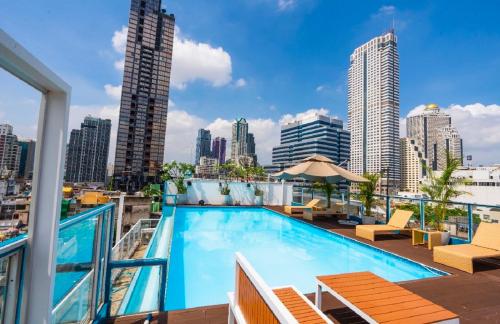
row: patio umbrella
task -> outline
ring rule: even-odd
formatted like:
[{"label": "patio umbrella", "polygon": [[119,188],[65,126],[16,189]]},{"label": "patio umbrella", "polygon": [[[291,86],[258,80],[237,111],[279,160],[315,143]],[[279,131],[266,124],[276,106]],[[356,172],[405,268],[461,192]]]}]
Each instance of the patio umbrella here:
[{"label": "patio umbrella", "polygon": [[299,164],[272,175],[276,177],[287,180],[297,178],[302,178],[306,180],[333,183],[337,183],[343,180],[347,180],[349,182],[369,182],[366,178],[355,174],[339,166],[335,165],[331,159],[321,155],[314,155],[305,159]]},{"label": "patio umbrella", "polygon": [[[321,155],[314,155],[305,159],[299,164],[284,170],[278,173],[273,174],[274,177],[287,180],[287,179],[302,178],[309,181],[329,184],[338,183],[345,180],[349,183],[354,182],[358,183],[363,182],[369,182],[369,180],[361,176],[355,174],[339,166],[335,165],[331,159]],[[347,209],[349,214],[350,202],[348,197]],[[327,204],[330,208],[330,200],[327,196]],[[330,185],[330,192],[332,190]]]}]

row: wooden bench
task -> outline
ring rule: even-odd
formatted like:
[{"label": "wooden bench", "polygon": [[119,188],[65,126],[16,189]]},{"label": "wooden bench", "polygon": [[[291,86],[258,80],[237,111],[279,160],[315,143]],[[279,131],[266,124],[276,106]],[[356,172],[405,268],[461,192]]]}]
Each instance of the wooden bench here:
[{"label": "wooden bench", "polygon": [[236,253],[236,278],[235,293],[228,293],[229,299],[229,314],[228,323],[232,324],[236,322],[239,324],[250,323],[248,324],[273,323],[302,323],[306,324],[327,323],[332,323],[317,307],[293,286],[280,287],[272,289],[268,286],[245,258],[240,253]]},{"label": "wooden bench", "polygon": [[394,283],[388,281],[370,272],[357,272],[353,273],[321,276],[317,277],[318,290],[316,294],[316,305],[319,309],[321,306],[322,291],[325,290],[336,298],[352,310],[369,323],[459,323],[459,316],[436,304]]}]

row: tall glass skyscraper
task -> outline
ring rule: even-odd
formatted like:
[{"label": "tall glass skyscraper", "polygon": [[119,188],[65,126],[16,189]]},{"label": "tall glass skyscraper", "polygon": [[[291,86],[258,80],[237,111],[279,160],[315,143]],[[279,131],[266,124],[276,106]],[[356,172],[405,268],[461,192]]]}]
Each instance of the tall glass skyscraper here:
[{"label": "tall glass skyscraper", "polygon": [[399,57],[397,47],[397,38],[392,30],[384,35],[376,37],[354,50],[350,57],[350,65],[348,75],[348,127],[351,138],[351,151],[350,170],[358,174],[383,172],[382,183],[394,189],[398,188],[401,176],[400,163],[400,148],[399,125],[400,108],[399,93]]},{"label": "tall glass skyscraper", "polygon": [[226,153],[226,139],[222,137],[217,137],[213,140],[212,145],[212,156],[217,159],[219,164],[223,164],[225,163]]},{"label": "tall glass skyscraper", "polygon": [[198,133],[196,145],[196,149],[195,164],[199,165],[201,156],[202,157],[211,157],[212,153],[211,152],[211,135],[209,130],[202,129],[198,129]]},{"label": "tall glass skyscraper", "polygon": [[280,145],[273,148],[272,157],[272,165],[280,169],[293,166],[297,164],[303,159],[315,154],[323,155],[333,160],[336,165],[343,163],[344,167],[349,157],[349,143],[350,139],[349,132],[343,129],[343,124],[342,120],[321,115],[314,115],[282,126]]},{"label": "tall glass skyscraper", "polygon": [[172,14],[168,15],[165,10],[161,8],[161,0],[132,0],[129,19],[126,53],[117,140],[114,170],[115,184],[127,185],[127,190],[139,190],[144,184],[158,180],[159,171],[163,162],[169,91],[175,20]]}]

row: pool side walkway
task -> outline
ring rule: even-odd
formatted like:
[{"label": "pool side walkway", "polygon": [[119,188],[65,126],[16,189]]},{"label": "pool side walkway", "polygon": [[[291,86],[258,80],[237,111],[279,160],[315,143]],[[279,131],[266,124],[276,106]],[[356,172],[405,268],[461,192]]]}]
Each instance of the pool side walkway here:
[{"label": "pool side walkway", "polygon": [[[401,236],[381,236],[374,242],[358,239],[363,242],[383,249],[450,273],[450,276],[413,281],[402,283],[405,288],[460,315],[461,323],[500,323],[500,259],[497,264],[482,263],[477,267],[478,271],[473,275],[432,262],[432,252],[422,246],[415,247],[411,245],[411,237]],[[204,323],[217,324],[227,323],[227,304],[206,307],[202,307],[179,311],[173,311],[155,316],[151,323]],[[325,294],[323,298],[323,311],[333,320],[338,323],[363,323],[364,321],[331,297]],[[324,218],[315,220],[312,224],[348,237],[355,238],[355,232],[354,227],[339,225],[335,219]],[[108,322],[112,323],[143,323],[145,315],[123,317]],[[279,212],[283,212],[283,207],[268,207]],[[314,302],[314,296],[310,293],[309,298]]]}]

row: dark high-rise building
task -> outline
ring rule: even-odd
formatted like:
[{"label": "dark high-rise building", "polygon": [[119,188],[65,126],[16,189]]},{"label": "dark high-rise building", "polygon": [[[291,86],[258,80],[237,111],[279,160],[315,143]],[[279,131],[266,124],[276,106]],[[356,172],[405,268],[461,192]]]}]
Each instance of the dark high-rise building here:
[{"label": "dark high-rise building", "polygon": [[222,137],[217,137],[213,140],[212,145],[212,156],[217,159],[219,164],[223,164],[225,163],[226,151],[226,139]]},{"label": "dark high-rise building", "polygon": [[251,157],[253,160],[253,165],[257,165],[257,158],[256,151],[255,138],[253,134],[254,133],[248,133],[247,138],[247,156]]},{"label": "dark high-rise building", "polygon": [[27,179],[32,179],[33,174],[34,162],[35,148],[36,142],[32,140],[20,140],[18,143],[21,149],[20,163],[19,167],[19,171],[18,175]]},{"label": "dark high-rise building", "polygon": [[121,101],[114,169],[115,184],[128,191],[139,190],[144,184],[157,181],[160,169],[163,162],[169,91],[175,20],[172,14],[168,15],[165,10],[161,8],[161,0],[132,0],[129,19],[123,83]]},{"label": "dark high-rise building", "polygon": [[323,155],[333,160],[336,165],[341,164],[344,168],[349,158],[350,146],[350,136],[349,132],[343,129],[343,121],[336,118],[318,114],[305,117],[282,126],[280,145],[273,148],[272,159],[273,166],[278,167],[274,170],[286,168],[296,165],[302,160],[315,154]]},{"label": "dark high-rise building", "polygon": [[80,130],[75,129],[71,131],[69,144],[67,148],[66,177],[66,181],[73,182],[104,182],[106,177],[106,169],[108,158],[111,127],[111,121],[108,119],[105,120],[88,116],[85,118]]},{"label": "dark high-rise building", "polygon": [[199,129],[197,138],[196,143],[196,151],[195,164],[199,166],[200,158],[204,156],[206,157],[210,157],[211,155],[211,135],[209,130],[201,129]]}]

